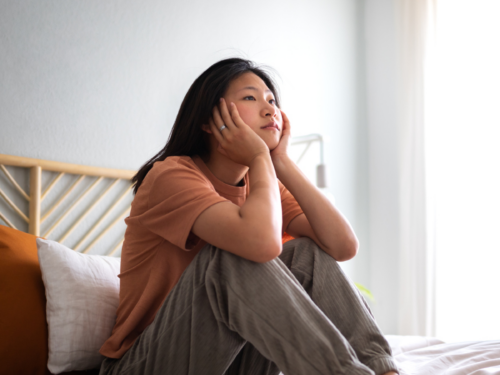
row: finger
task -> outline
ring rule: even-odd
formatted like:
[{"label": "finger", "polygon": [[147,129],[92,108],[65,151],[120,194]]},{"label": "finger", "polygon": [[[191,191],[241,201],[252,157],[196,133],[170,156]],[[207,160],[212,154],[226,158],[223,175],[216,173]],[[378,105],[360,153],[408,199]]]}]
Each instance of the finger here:
[{"label": "finger", "polygon": [[226,101],[222,98],[221,97],[220,106],[220,112],[222,119],[228,128],[231,128],[236,127],[238,126],[234,123],[229,111]]},{"label": "finger", "polygon": [[210,125],[210,122],[213,126],[213,128],[211,126],[211,129],[216,129],[216,134],[220,135],[221,138],[224,139],[224,136],[222,131],[220,131],[220,127],[223,125],[220,126],[216,125],[216,124],[213,119],[214,118],[210,118],[209,123]]},{"label": "finger", "polygon": [[283,129],[282,133],[285,134],[285,131],[287,134],[291,134],[291,129],[290,122],[288,118],[284,112],[282,111],[281,111],[283,122]]},{"label": "finger", "polygon": [[217,106],[214,106],[213,110],[212,111],[212,118],[214,123],[218,130],[223,125],[225,125],[221,117],[219,109]]},{"label": "finger", "polygon": [[227,129],[234,129],[234,126],[232,122],[230,120],[229,122],[224,120],[221,115],[221,109],[220,111],[219,107],[215,106],[213,109],[213,118],[216,126],[219,130],[223,125],[226,125]]},{"label": "finger", "polygon": [[209,124],[212,131],[212,133],[218,142],[221,144],[224,142],[224,138],[212,119],[210,119]]},{"label": "finger", "polygon": [[[220,127],[218,127],[215,123],[213,119],[213,117],[210,117],[209,121],[209,125],[213,125],[215,128],[220,129]],[[220,130],[219,131],[220,133]]]}]

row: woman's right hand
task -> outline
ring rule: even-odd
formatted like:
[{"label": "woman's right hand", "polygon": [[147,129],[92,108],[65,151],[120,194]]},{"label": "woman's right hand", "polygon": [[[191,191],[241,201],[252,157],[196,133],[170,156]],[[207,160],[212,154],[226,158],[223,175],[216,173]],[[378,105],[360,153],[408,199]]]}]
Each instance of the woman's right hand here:
[{"label": "woman's right hand", "polygon": [[[213,114],[209,121],[209,125],[213,134],[218,142],[218,151],[230,159],[239,164],[250,166],[251,162],[260,154],[269,155],[269,149],[266,143],[242,120],[234,103],[230,104],[229,109],[223,97],[220,101],[220,107],[215,106],[213,109]],[[221,131],[219,129],[226,124],[226,128]]]}]

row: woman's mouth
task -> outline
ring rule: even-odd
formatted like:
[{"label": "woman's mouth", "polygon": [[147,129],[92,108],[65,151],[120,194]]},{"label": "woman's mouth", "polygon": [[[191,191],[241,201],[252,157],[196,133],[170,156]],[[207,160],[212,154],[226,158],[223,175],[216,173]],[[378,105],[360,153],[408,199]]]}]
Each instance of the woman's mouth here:
[{"label": "woman's mouth", "polygon": [[271,122],[266,125],[262,127],[261,128],[261,129],[270,130],[274,130],[279,131],[280,129],[278,123],[274,122]]}]

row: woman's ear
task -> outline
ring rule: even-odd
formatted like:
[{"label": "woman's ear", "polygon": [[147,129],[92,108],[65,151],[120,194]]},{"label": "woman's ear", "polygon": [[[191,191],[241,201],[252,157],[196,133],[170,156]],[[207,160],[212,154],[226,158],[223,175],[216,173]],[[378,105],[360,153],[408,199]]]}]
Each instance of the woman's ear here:
[{"label": "woman's ear", "polygon": [[202,126],[202,130],[206,132],[207,133],[212,134],[212,132],[209,126],[210,125],[204,124]]}]

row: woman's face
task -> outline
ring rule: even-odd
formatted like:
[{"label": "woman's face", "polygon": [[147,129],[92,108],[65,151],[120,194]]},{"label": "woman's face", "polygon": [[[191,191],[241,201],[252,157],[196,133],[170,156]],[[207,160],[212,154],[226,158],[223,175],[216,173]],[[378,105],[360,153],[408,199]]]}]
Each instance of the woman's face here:
[{"label": "woman's face", "polygon": [[265,141],[270,150],[276,148],[281,138],[282,128],[282,118],[280,109],[276,106],[274,95],[262,79],[253,73],[247,72],[232,81],[229,86],[224,97],[228,107],[232,101],[237,108],[241,119]]}]

